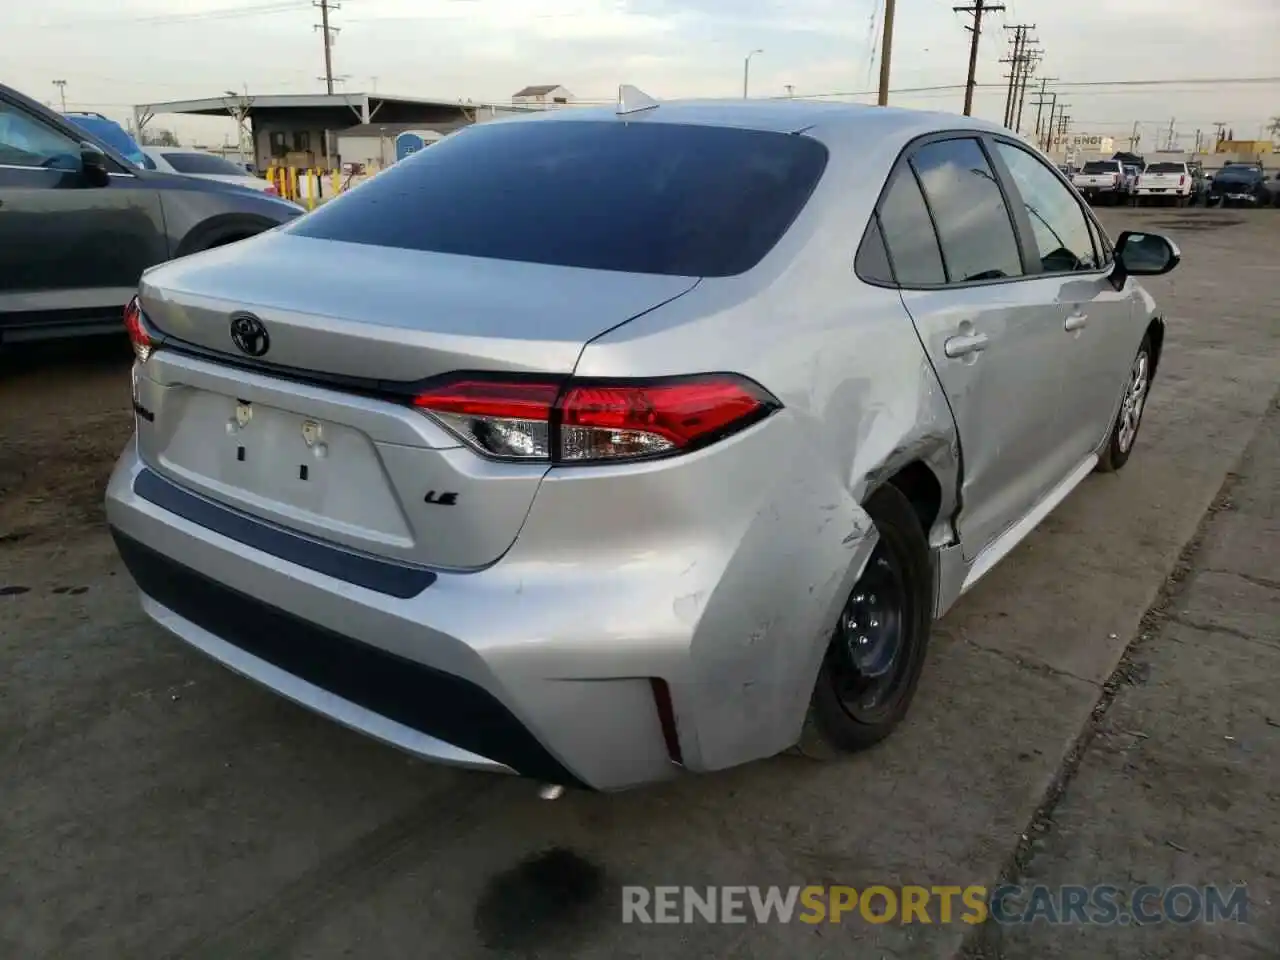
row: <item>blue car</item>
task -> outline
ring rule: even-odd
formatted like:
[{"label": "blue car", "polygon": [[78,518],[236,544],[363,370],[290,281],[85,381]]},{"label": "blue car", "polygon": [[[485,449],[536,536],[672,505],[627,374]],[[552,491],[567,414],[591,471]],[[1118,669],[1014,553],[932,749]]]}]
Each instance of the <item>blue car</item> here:
[{"label": "blue car", "polygon": [[139,145],[125,129],[114,121],[98,113],[76,112],[63,114],[69,122],[114,148],[135,166],[144,169],[155,169],[154,165],[146,156]]}]

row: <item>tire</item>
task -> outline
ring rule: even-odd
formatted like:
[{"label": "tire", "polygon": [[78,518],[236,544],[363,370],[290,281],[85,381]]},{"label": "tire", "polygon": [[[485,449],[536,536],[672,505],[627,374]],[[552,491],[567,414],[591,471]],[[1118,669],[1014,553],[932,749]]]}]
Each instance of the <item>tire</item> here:
[{"label": "tire", "polygon": [[[1153,369],[1153,352],[1149,335],[1145,335],[1130,367],[1123,400],[1096,468],[1097,472],[1108,473],[1118,471],[1127,463],[1137,439],[1151,384]],[[1140,377],[1142,386],[1136,386]]]},{"label": "tire", "polygon": [[[924,664],[933,616],[933,577],[928,543],[912,504],[897,488],[885,484],[863,504],[876,527],[880,539],[833,630],[815,685],[797,752],[812,759],[830,759],[867,748],[886,738],[908,713]],[[859,654],[868,661],[866,672],[858,669],[851,651],[857,647],[848,634],[853,619],[860,619],[873,641]],[[872,696],[866,691],[882,688],[877,705],[847,703],[850,688],[862,688],[861,698]],[[876,640],[887,639],[896,634],[896,656],[889,656]]]}]

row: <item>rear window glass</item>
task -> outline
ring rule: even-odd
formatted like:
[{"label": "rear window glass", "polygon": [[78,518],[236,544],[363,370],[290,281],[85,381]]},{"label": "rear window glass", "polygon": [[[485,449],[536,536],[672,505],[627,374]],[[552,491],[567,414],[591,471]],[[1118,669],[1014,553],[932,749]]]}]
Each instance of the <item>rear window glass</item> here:
[{"label": "rear window glass", "polygon": [[234,163],[214,155],[198,153],[173,153],[165,152],[162,157],[174,170],[183,174],[196,174],[230,176],[246,176],[246,171],[241,167],[237,167]]},{"label": "rear window glass", "polygon": [[1091,161],[1084,164],[1081,172],[1088,175],[1111,174],[1119,172],[1119,164],[1115,161]]},{"label": "rear window glass", "polygon": [[1152,174],[1185,174],[1187,171],[1185,165],[1181,163],[1167,162],[1162,163],[1155,163],[1149,164],[1146,168],[1146,172]]},{"label": "rear window glass", "polygon": [[736,275],[750,269],[772,249],[805,205],[826,167],[827,149],[813,138],[772,132],[651,122],[557,120],[485,123],[470,127],[402,160],[347,195],[296,222],[289,230],[309,237],[468,256],[637,273],[715,277]]}]

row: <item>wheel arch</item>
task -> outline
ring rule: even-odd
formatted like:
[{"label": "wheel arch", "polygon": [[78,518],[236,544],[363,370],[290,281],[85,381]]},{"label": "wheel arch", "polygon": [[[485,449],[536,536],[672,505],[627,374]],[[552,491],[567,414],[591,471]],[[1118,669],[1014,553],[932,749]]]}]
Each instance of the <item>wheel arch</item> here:
[{"label": "wheel arch", "polygon": [[226,213],[212,216],[202,221],[187,232],[180,242],[173,256],[181,257],[211,248],[231,241],[250,237],[276,226],[275,222],[267,218],[245,213]]}]

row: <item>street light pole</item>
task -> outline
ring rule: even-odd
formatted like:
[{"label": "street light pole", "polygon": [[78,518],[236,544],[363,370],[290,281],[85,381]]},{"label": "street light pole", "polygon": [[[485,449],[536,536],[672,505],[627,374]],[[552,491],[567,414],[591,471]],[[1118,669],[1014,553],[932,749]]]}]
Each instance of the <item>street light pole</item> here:
[{"label": "street light pole", "polygon": [[756,49],[749,52],[744,60],[743,79],[743,97],[745,100],[748,96],[750,62],[753,56],[765,52],[761,49]]},{"label": "street light pole", "polygon": [[68,81],[61,79],[52,81],[53,85],[57,86],[59,89],[61,103],[62,113],[66,114],[66,107],[65,88]]}]

